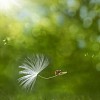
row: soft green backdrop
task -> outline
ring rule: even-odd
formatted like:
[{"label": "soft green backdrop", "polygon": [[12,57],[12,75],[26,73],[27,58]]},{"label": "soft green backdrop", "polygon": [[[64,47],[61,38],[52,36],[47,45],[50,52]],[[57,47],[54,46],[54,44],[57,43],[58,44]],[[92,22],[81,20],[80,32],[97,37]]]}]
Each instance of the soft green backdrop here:
[{"label": "soft green backdrop", "polygon": [[[100,0],[41,0],[22,0],[19,7],[15,6],[15,7],[8,10],[4,11],[0,9],[0,100],[100,100]],[[50,61],[50,65],[44,70],[40,74],[47,77],[54,75],[54,72],[57,68],[68,72],[68,74],[54,78],[55,79],[45,80],[38,77],[34,87],[32,91],[26,91],[22,89],[19,85],[17,80],[19,77],[18,73],[19,69],[18,68],[23,62],[24,58],[28,56],[34,54],[38,54],[36,53],[41,53],[47,56]]]}]

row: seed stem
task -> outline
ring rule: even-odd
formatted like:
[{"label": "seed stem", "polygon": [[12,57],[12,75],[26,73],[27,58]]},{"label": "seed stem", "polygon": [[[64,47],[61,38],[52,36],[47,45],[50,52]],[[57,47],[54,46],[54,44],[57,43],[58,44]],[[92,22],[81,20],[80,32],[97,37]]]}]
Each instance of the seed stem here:
[{"label": "seed stem", "polygon": [[44,79],[50,79],[58,76],[59,75],[55,75],[50,77],[44,77],[40,75],[37,75],[40,77]]},{"label": "seed stem", "polygon": [[44,79],[51,79],[56,77],[59,76],[66,74],[68,72],[63,72],[60,74],[49,77],[44,77],[40,75],[37,75],[40,77]]}]

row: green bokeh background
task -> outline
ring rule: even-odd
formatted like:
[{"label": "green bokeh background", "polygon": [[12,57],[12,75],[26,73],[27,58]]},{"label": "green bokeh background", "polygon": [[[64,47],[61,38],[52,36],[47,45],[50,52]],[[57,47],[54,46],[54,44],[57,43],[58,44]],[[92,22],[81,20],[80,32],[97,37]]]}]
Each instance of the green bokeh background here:
[{"label": "green bokeh background", "polygon": [[[100,100],[100,0],[41,0],[43,1],[37,0],[25,0],[27,1],[22,1],[20,5],[23,4],[22,8],[15,7],[10,10],[6,11],[0,10],[0,100]],[[54,70],[60,69],[68,72],[66,75],[60,76],[53,79],[47,80],[42,79],[38,77],[34,87],[32,91],[26,91],[21,88],[17,80],[19,77],[18,71],[19,71],[18,65],[19,67],[23,62],[24,58],[33,54],[39,53],[46,55],[50,61],[50,63],[48,67],[39,74],[44,75],[42,76],[48,77],[54,75]]]}]

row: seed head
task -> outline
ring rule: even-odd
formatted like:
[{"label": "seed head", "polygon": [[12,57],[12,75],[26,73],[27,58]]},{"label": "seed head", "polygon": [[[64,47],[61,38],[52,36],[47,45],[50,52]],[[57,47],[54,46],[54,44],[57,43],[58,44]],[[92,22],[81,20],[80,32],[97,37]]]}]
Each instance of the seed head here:
[{"label": "seed head", "polygon": [[23,88],[24,87],[26,89],[32,89],[32,88],[34,85],[37,77],[40,72],[48,66],[49,62],[47,58],[45,57],[43,56],[45,55],[40,54],[42,55],[37,55],[39,54],[35,55],[34,55],[30,57],[27,57],[24,61],[24,63],[20,66],[18,67],[21,68],[21,71],[19,71],[19,74],[23,76],[18,79],[19,83],[20,81],[20,86],[21,84]]}]

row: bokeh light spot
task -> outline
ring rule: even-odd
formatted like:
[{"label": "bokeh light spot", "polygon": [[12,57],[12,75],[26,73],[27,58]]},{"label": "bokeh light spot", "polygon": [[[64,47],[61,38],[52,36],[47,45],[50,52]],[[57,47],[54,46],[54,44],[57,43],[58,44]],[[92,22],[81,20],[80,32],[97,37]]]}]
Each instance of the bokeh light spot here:
[{"label": "bokeh light spot", "polygon": [[11,9],[16,6],[19,6],[18,2],[15,0],[0,0],[0,10],[4,12],[5,11],[7,11]]},{"label": "bokeh light spot", "polygon": [[96,70],[99,71],[100,71],[100,64],[99,62],[96,66]]}]

